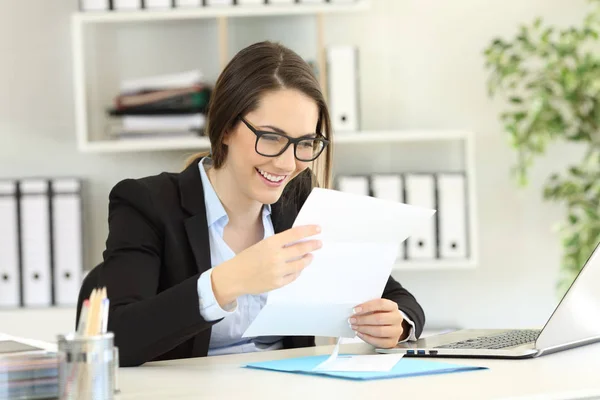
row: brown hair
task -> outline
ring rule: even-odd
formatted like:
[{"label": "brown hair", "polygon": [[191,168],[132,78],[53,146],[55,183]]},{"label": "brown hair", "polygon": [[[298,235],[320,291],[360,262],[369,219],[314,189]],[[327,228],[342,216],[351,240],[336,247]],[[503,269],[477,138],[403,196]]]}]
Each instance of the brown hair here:
[{"label": "brown hair", "polygon": [[[246,47],[236,54],[219,76],[212,92],[206,120],[205,134],[209,137],[214,168],[221,168],[227,156],[227,147],[223,142],[223,136],[239,122],[239,118],[257,108],[261,97],[265,92],[282,89],[293,89],[298,90],[315,101],[319,110],[319,117],[315,131],[322,134],[331,142],[317,160],[313,161],[312,171],[314,172],[312,186],[330,187],[332,158],[331,125],[328,108],[318,82],[310,66],[295,52],[278,43],[263,41]],[[194,154],[188,161],[188,165],[203,156],[208,156],[208,152]]]}]

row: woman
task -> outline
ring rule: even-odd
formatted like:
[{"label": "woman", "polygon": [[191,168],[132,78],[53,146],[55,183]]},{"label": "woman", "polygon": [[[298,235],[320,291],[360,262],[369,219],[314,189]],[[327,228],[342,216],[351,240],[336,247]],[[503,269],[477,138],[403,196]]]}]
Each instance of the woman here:
[{"label": "woman", "polygon": [[[140,179],[128,179],[117,184],[110,193],[109,232],[100,273],[100,284],[106,286],[111,301],[108,328],[114,332],[122,366],[134,366],[150,361],[242,352],[313,346],[315,337],[263,337],[247,339],[241,336],[265,303],[267,292],[292,282],[311,261],[311,253],[322,245],[311,237],[319,231],[316,226],[291,227],[298,212],[318,177],[322,185],[328,187],[331,164],[330,122],[327,108],[319,86],[308,65],[297,54],[278,44],[263,41],[242,50],[229,63],[216,82],[208,111],[206,132],[211,142],[211,154],[197,154],[181,173],[165,173]],[[421,334],[425,316],[415,298],[390,276],[382,298],[358,305],[349,320],[359,337],[374,346],[391,347],[404,340],[414,340]]]}]

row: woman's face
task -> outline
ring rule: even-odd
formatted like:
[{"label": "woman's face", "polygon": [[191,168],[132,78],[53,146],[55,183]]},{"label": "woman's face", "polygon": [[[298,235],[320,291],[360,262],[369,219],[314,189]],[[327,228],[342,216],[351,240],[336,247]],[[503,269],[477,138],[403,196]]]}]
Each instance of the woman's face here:
[{"label": "woman's face", "polygon": [[[240,190],[240,194],[263,204],[273,204],[279,199],[285,186],[308,166],[309,162],[298,161],[295,157],[293,143],[288,147],[284,153],[276,157],[266,157],[257,153],[255,149],[256,136],[241,120],[231,132],[226,133],[224,142],[228,147],[228,153],[224,168],[229,169]],[[284,89],[266,93],[261,99],[258,108],[244,116],[244,119],[256,129],[263,131],[282,133],[293,138],[315,133],[315,129],[318,121],[318,108],[315,102],[300,91],[289,89]]]}]

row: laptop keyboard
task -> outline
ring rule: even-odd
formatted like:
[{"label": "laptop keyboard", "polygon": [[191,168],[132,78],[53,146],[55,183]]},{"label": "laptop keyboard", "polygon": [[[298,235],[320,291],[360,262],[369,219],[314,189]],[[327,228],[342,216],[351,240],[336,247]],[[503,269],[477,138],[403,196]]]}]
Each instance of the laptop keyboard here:
[{"label": "laptop keyboard", "polygon": [[466,349],[499,349],[511,347],[527,343],[534,342],[540,334],[540,330],[514,330],[495,335],[478,337],[462,341],[450,343],[442,346],[437,346],[437,348]]}]

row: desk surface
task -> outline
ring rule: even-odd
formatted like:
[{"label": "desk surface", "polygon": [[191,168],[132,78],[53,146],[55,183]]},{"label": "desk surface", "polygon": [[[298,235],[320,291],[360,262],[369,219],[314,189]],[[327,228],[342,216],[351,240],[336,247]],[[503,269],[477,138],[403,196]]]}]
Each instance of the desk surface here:
[{"label": "desk surface", "polygon": [[[251,369],[240,367],[249,362],[331,353],[333,346],[322,346],[311,348],[201,358],[151,363],[136,368],[121,368],[119,374],[121,393],[118,400],[141,399],[241,399],[250,400],[289,399],[313,400],[322,399],[412,399],[525,399],[582,399],[592,393],[600,397],[600,343],[527,360],[439,359],[434,360],[459,364],[484,366],[490,369],[448,374],[370,381],[352,381],[323,377]],[[341,347],[340,352],[372,353],[372,348],[364,344],[348,344]]]}]

